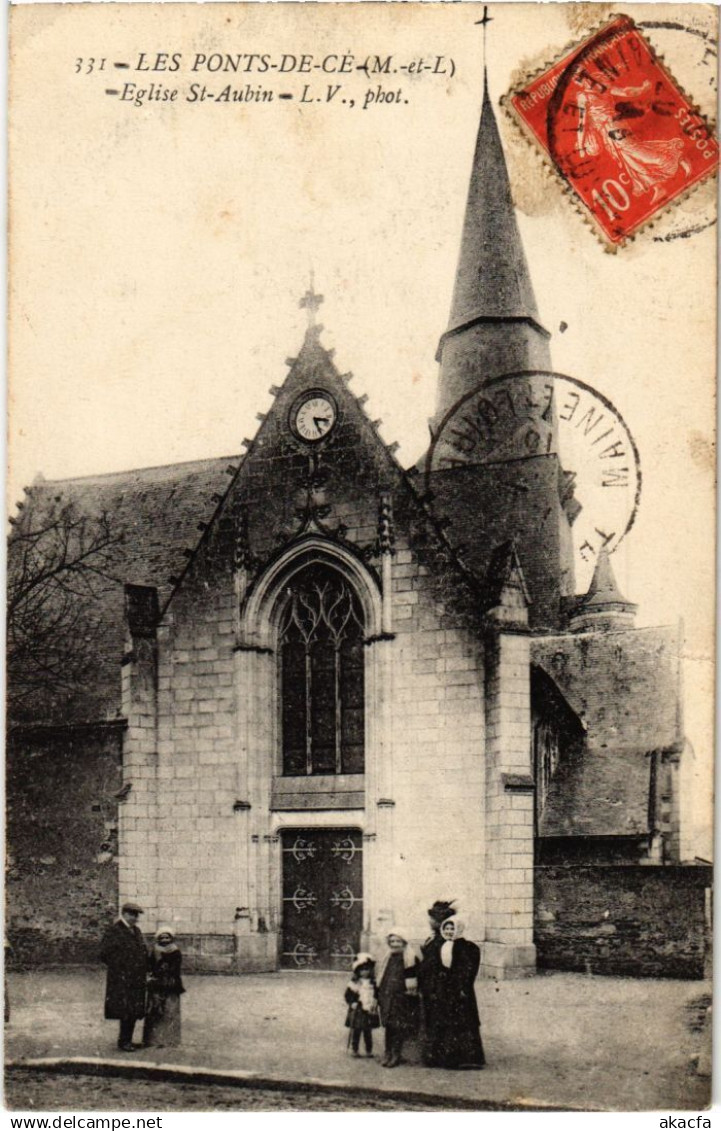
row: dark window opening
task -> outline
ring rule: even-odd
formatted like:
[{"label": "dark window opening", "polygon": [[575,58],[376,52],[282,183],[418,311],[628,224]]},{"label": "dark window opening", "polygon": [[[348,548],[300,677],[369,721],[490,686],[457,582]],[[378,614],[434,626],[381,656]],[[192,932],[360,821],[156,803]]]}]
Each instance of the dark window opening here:
[{"label": "dark window opening", "polygon": [[552,815],[563,807],[563,798],[570,787],[569,780],[584,744],[585,736],[583,725],[553,680],[540,667],[532,666],[531,677],[532,750],[535,786],[535,836],[543,834],[549,810]]},{"label": "dark window opening", "polygon": [[364,772],[364,627],[362,610],[357,596],[343,578],[333,569],[317,564],[308,567],[292,582],[280,622],[283,775],[355,774]]}]

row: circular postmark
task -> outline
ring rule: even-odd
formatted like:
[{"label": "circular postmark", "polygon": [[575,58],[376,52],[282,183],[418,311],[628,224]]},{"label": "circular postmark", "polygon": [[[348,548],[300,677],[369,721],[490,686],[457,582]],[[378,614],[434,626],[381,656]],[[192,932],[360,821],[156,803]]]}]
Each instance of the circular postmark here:
[{"label": "circular postmark", "polygon": [[552,77],[553,91],[548,100],[545,124],[549,156],[560,174],[577,194],[610,245],[617,246],[715,171],[718,164],[718,148],[702,116],[684,93],[632,21],[622,15],[592,36],[572,56],[557,66]]},{"label": "circular postmark", "polygon": [[[426,487],[432,493],[437,475],[459,468],[483,467],[557,456],[560,467],[559,498],[569,522],[579,581],[589,573],[602,547],[613,553],[633,526],[640,500],[642,479],[639,453],[632,435],[621,414],[605,396],[581,380],[551,371],[532,370],[502,375],[481,384],[458,401],[444,417],[430,447],[426,463]],[[546,521],[547,513],[535,515],[539,525]]]},{"label": "circular postmark", "polygon": [[[683,22],[667,19],[646,19],[637,21],[637,26],[652,36],[655,48],[663,58],[673,59],[675,76],[683,89],[693,92],[694,100],[702,114],[713,120],[716,111],[718,90],[718,54],[715,30],[709,22],[710,10],[703,6],[685,12],[687,19]],[[654,243],[670,243],[697,235],[716,224],[716,186],[713,181],[708,181],[682,205],[667,212],[653,235]],[[686,22],[690,17],[695,22]]]}]

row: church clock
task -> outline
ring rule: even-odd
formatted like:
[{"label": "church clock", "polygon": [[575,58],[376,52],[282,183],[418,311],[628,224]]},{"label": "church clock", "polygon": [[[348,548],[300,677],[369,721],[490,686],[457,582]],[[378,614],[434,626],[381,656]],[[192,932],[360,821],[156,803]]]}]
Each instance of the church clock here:
[{"label": "church clock", "polygon": [[303,441],[309,443],[316,443],[328,436],[334,427],[337,419],[337,408],[334,400],[331,395],[323,390],[315,389],[304,393],[296,402],[291,410],[290,421],[291,427],[296,436]]}]

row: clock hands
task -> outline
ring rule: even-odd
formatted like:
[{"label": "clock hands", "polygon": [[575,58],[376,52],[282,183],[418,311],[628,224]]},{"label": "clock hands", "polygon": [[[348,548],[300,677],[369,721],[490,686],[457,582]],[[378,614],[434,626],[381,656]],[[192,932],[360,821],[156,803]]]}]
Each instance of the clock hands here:
[{"label": "clock hands", "polygon": [[320,390],[309,390],[306,394],[302,394],[291,411],[289,422],[298,439],[307,443],[319,443],[329,436],[336,422],[337,416],[337,408],[330,395]]}]

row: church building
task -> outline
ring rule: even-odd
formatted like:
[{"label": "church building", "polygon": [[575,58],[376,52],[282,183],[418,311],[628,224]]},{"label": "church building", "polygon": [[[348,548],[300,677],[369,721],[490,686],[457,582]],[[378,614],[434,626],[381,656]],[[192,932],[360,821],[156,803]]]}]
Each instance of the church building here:
[{"label": "church building", "polygon": [[[68,501],[84,515],[110,515],[124,534],[94,602],[102,631],[92,678],[52,695],[39,693],[10,730],[11,853],[9,927],[28,948],[57,928],[57,895],[83,888],[67,938],[91,940],[117,900],[137,900],[146,910],[144,926],[172,923],[195,969],[234,972],[347,968],[358,949],[379,953],[391,923],[403,923],[417,943],[428,935],[426,909],[437,899],[455,899],[482,951],[481,975],[500,978],[531,974],[538,964],[630,972],[639,935],[623,931],[664,906],[677,919],[681,889],[699,892],[702,918],[704,880],[679,879],[679,765],[683,751],[678,626],[635,629],[635,607],[618,589],[608,551],[600,547],[589,591],[575,593],[571,530],[582,506],[559,455],[555,406],[539,416],[536,392],[553,384],[549,334],[541,322],[517,223],[500,136],[486,84],[448,327],[438,346],[439,384],[428,459],[404,470],[323,341],[314,287],[301,300],[309,318],[305,338],[272,389],[273,403],[241,456],[50,483],[37,480],[15,522],[10,548],[54,500]],[[529,410],[496,419],[493,458],[437,458],[458,405],[502,378],[507,388],[523,388]],[[662,945],[652,936],[653,972],[696,971],[704,944]],[[585,915],[583,929],[565,931],[564,918],[601,886],[603,894]]]}]

